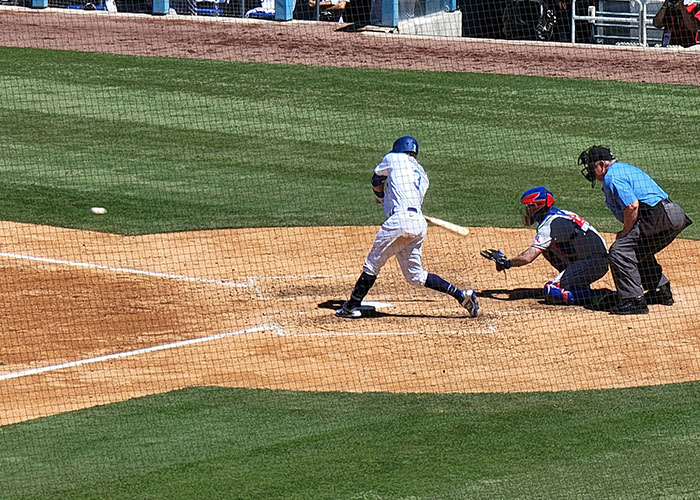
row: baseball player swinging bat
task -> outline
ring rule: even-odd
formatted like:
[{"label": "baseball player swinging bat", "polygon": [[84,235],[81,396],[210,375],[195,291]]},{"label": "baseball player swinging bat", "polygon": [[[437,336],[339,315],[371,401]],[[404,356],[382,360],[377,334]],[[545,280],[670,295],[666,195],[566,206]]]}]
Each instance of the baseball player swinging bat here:
[{"label": "baseball player swinging bat", "polygon": [[427,174],[417,159],[419,149],[417,140],[410,136],[402,136],[395,141],[391,150],[374,169],[371,182],[376,202],[383,207],[386,218],[376,235],[374,244],[365,261],[362,271],[349,298],[336,312],[336,316],[342,318],[362,318],[362,302],[374,284],[380,271],[390,257],[395,257],[404,277],[409,284],[419,287],[424,287],[448,295],[457,300],[458,304],[467,310],[469,316],[473,318],[477,317],[479,308],[476,292],[472,289],[460,289],[437,275],[424,269],[422,263],[422,247],[427,231],[428,222],[421,210],[424,197],[429,185]]},{"label": "baseball player swinging bat", "polygon": [[434,217],[430,216],[424,214],[425,219],[432,224],[437,226],[442,227],[450,231],[458,234],[462,236],[467,236],[470,232],[468,228]]}]

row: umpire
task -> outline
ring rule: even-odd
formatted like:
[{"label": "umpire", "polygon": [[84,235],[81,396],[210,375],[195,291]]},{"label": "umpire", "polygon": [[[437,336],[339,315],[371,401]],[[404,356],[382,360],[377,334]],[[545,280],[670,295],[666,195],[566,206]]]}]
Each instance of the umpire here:
[{"label": "umpire", "polygon": [[618,297],[616,305],[612,309],[613,314],[648,314],[647,304],[673,305],[674,301],[669,282],[654,255],[667,246],[692,222],[681,207],[669,199],[667,193],[646,173],[634,166],[618,161],[607,147],[594,145],[580,154],[578,161],[583,167],[581,172],[594,188],[596,180],[602,181],[606,205],[623,226],[609,250],[609,262]]}]

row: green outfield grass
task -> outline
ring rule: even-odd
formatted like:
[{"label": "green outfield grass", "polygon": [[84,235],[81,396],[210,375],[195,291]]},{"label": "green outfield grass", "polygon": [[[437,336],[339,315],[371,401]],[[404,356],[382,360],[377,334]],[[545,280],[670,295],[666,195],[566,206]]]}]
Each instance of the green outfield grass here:
[{"label": "green outfield grass", "polygon": [[[576,166],[578,152],[596,142],[610,145],[620,158],[647,169],[698,222],[700,179],[694,135],[700,122],[699,87],[473,74],[318,68],[0,48],[0,208],[2,219],[127,234],[234,227],[378,224],[382,219],[369,188],[371,170],[398,135],[413,134],[421,142],[421,160],[432,179],[425,212],[471,226],[520,227],[516,203],[524,189],[543,184],[554,191],[558,206],[579,212],[604,232],[620,229],[605,207],[601,190],[591,190]],[[342,394],[196,388],[0,427],[0,498],[366,499],[579,498],[700,498],[699,382],[637,389],[544,394],[458,395]],[[91,216],[90,206],[107,206],[106,217]],[[695,223],[683,236],[700,238],[700,224]]]},{"label": "green outfield grass", "polygon": [[[374,225],[381,221],[368,184],[371,170],[399,134],[416,135],[422,148],[421,159],[432,181],[424,209],[434,215],[474,226],[519,226],[516,205],[523,190],[543,183],[554,192],[559,206],[580,212],[602,230],[615,231],[620,227],[605,208],[600,190],[593,191],[580,174],[576,161],[579,151],[596,142],[610,145],[619,158],[646,168],[697,221],[700,213],[696,199],[700,184],[696,145],[692,137],[700,120],[700,108],[680,104],[700,101],[700,87],[454,73],[318,68],[0,48],[2,155],[0,163],[0,208],[4,219],[130,234],[209,228],[290,225]],[[87,208],[96,205],[108,207],[108,217],[93,218]],[[700,223],[683,233],[688,237],[700,236]]]},{"label": "green outfield grass", "polygon": [[123,499],[341,499],[536,499],[609,498],[629,499],[696,498],[700,497],[700,440],[698,434],[700,383],[620,390],[496,395],[423,395],[303,393],[205,388],[197,388],[84,410],[1,428],[0,498]]}]

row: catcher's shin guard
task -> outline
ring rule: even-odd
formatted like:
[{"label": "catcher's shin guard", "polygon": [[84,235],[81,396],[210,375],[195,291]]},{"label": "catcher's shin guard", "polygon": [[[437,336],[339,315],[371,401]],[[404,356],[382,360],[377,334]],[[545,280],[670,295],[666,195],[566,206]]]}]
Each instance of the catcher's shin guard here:
[{"label": "catcher's shin guard", "polygon": [[571,292],[560,287],[559,283],[550,281],[544,285],[544,295],[545,303],[554,305],[561,304],[567,305],[574,303],[574,298]]},{"label": "catcher's shin guard", "polygon": [[596,300],[600,298],[608,292],[608,290],[594,290],[589,287],[582,286],[574,287],[567,289],[562,288],[559,283],[553,282],[547,282],[544,288],[545,302],[549,304],[556,304],[577,305],[586,306],[595,304]]}]

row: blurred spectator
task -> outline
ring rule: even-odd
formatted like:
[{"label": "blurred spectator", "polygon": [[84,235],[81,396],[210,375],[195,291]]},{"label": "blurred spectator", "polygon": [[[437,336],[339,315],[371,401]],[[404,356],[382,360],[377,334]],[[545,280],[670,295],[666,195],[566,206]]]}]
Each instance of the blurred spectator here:
[{"label": "blurred spectator", "polygon": [[262,0],[259,6],[250,9],[246,11],[243,17],[248,18],[267,19],[272,20],[274,19],[275,11],[275,0]]},{"label": "blurred spectator", "polygon": [[560,6],[558,1],[544,0],[512,0],[507,5],[503,17],[503,33],[506,39],[515,40],[534,40],[549,41],[554,38],[557,21],[557,14]]},{"label": "blurred spectator", "polygon": [[[343,15],[347,5],[349,2],[342,0],[321,0],[319,3],[319,20],[323,21],[338,22],[343,22]],[[308,4],[311,9],[315,9],[316,5],[316,0],[308,0]]]},{"label": "blurred spectator", "polygon": [[[532,40],[562,42],[570,42],[572,33],[572,0],[506,0],[503,10],[500,36],[486,35],[490,38],[504,38],[514,40]],[[581,43],[590,43],[592,39],[591,23],[577,20],[573,23],[576,31],[576,42]],[[589,7],[596,4],[596,0],[576,0],[576,15],[587,15]]]},{"label": "blurred spectator", "polygon": [[[329,21],[353,24],[353,30],[369,24],[370,0],[321,0],[319,7],[319,20],[324,21]],[[301,20],[314,20],[316,17],[316,2],[312,0],[297,2],[293,18]]]},{"label": "blurred spectator", "polygon": [[[556,17],[556,21],[553,27],[551,41],[564,42],[570,42],[572,33],[572,12],[573,4],[572,0],[553,0],[553,11]],[[575,35],[575,39],[577,43],[592,43],[592,25],[586,21],[576,20],[574,23]],[[575,7],[577,16],[584,16],[588,14],[589,7],[597,4],[597,0],[577,0]]]},{"label": "blurred spectator", "polygon": [[557,0],[553,2],[553,9],[556,20],[553,27],[551,41],[562,42],[571,42],[571,14],[572,0]]},{"label": "blurred spectator", "polygon": [[683,47],[689,47],[699,42],[698,31],[700,28],[700,9],[697,4],[692,3],[686,7],[682,1],[670,0],[666,0],[657,13],[653,20],[653,25],[658,28],[664,30],[662,42],[662,46],[673,45],[679,45]]},{"label": "blurred spectator", "polygon": [[[275,16],[275,0],[262,0],[258,6],[250,9],[246,11],[243,17],[248,18],[274,20]],[[294,0],[293,10],[296,6],[296,0]]]}]

